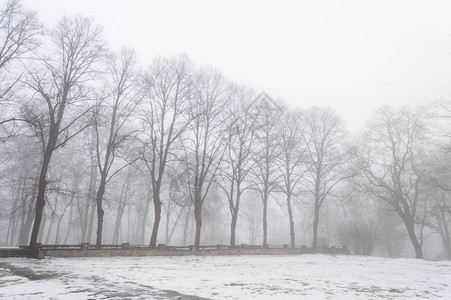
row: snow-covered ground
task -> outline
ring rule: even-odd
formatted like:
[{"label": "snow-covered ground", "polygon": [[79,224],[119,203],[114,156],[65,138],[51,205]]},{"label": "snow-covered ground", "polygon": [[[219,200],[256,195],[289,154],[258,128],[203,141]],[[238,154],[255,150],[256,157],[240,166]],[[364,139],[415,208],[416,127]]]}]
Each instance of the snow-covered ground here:
[{"label": "snow-covered ground", "polygon": [[292,256],[218,256],[146,257],[67,258],[50,258],[41,260],[10,258],[0,260],[0,299],[180,299],[196,299],[185,295],[197,296],[212,299],[374,299],[380,298],[391,299],[438,298],[451,299],[451,261],[430,261],[411,259],[390,259],[374,257],[313,255],[294,255]]}]

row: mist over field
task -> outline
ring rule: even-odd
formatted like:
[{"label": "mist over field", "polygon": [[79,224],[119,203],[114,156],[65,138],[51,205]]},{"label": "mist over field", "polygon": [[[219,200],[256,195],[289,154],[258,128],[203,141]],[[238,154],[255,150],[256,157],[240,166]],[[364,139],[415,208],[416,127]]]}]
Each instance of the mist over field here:
[{"label": "mist over field", "polygon": [[[174,297],[245,298],[310,297],[445,297],[450,294],[445,270],[451,257],[451,184],[450,180],[451,62],[451,4],[445,1],[400,1],[394,4],[387,1],[324,1],[327,5],[293,1],[132,1],[30,1],[9,0],[0,2],[0,234],[1,255],[46,249],[79,250],[75,256],[114,256],[114,249],[137,251],[141,249],[170,251],[164,255],[184,254],[229,254],[223,257],[141,258],[138,265],[130,258],[55,258],[39,261],[27,258],[2,258],[0,265],[0,295],[7,297],[32,297],[35,277],[58,288],[51,296],[41,287],[35,297],[71,298],[70,293],[84,293],[82,297],[139,297],[140,293],[162,299]],[[339,265],[346,269],[346,280],[310,278],[298,279],[297,269],[320,275]],[[126,277],[145,272],[141,265],[160,264],[161,272],[134,286],[123,286]],[[257,276],[254,283],[245,266],[268,272],[280,261],[280,270],[269,276]],[[129,290],[127,295],[95,290],[96,280],[108,282],[113,288]],[[200,280],[186,285],[170,276],[185,278],[199,268]],[[408,283],[422,279],[422,272],[435,274],[422,287],[411,288]],[[102,278],[108,264],[115,268],[127,268],[131,271]],[[69,274],[63,270],[79,263],[92,272],[93,281],[81,269]],[[226,281],[220,276],[206,280],[216,267],[232,276]],[[68,291],[68,277],[80,278],[74,291]],[[228,256],[242,254],[279,254],[271,257]],[[370,273],[378,284],[370,285],[366,276]],[[170,269],[174,259],[183,267]],[[398,271],[389,272],[387,265],[393,264]],[[348,254],[330,257],[317,253]],[[411,278],[398,275],[412,271]],[[202,290],[203,279],[211,283]],[[283,276],[286,280],[269,287]],[[368,271],[360,267],[368,263]]]}]

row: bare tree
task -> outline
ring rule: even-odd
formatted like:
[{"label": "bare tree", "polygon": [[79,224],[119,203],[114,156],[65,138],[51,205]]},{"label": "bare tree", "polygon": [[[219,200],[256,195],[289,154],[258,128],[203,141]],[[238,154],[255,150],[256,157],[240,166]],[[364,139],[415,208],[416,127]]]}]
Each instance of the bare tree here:
[{"label": "bare tree", "polygon": [[394,209],[402,220],[407,230],[410,239],[416,253],[416,258],[423,258],[422,248],[415,232],[415,221],[425,169],[422,165],[422,140],[424,129],[421,118],[422,112],[405,109],[396,110],[389,107],[385,107],[377,111],[370,126],[363,139],[364,144],[361,148],[357,161],[358,166],[365,180],[361,185],[364,190],[378,199],[387,203]]},{"label": "bare tree", "polygon": [[255,126],[256,144],[254,148],[253,158],[255,163],[252,173],[253,188],[260,194],[263,204],[263,246],[267,246],[267,214],[269,198],[278,187],[279,175],[277,171],[277,160],[280,154],[280,149],[278,146],[278,138],[277,127],[280,121],[282,110],[280,106],[265,93],[261,93],[254,101],[254,110]]},{"label": "bare tree", "polygon": [[252,98],[253,94],[243,88],[233,86],[229,91],[231,94],[226,112],[229,120],[229,125],[226,132],[226,136],[228,140],[225,157],[220,170],[218,184],[225,194],[228,200],[231,217],[231,226],[230,245],[235,247],[236,239],[236,229],[242,194],[251,186],[247,181],[254,163],[252,155],[255,142],[255,119],[251,113],[253,106]]},{"label": "bare tree", "polygon": [[189,105],[192,92],[192,72],[189,60],[185,57],[180,57],[176,59],[166,59],[162,58],[156,59],[150,67],[145,79],[146,106],[142,114],[144,128],[143,133],[143,145],[142,158],[150,173],[150,179],[152,186],[152,192],[155,214],[155,218],[150,243],[150,247],[156,247],[158,232],[161,219],[162,204],[161,199],[162,186],[165,175],[166,166],[172,154],[174,142],[179,139],[181,135],[186,129],[192,117],[188,113]]},{"label": "bare tree", "polygon": [[36,186],[38,175],[37,166],[40,164],[41,154],[36,152],[36,147],[39,146],[36,142],[25,139],[15,139],[9,141],[8,146],[2,154],[0,176],[0,180],[2,199],[11,199],[10,204],[2,201],[4,216],[9,217],[6,244],[13,245],[24,245],[28,242],[32,224],[35,204]]},{"label": "bare tree", "polygon": [[295,249],[295,230],[292,203],[294,195],[299,187],[300,182],[306,172],[308,171],[309,167],[306,160],[305,153],[307,149],[304,141],[301,136],[302,126],[302,115],[301,111],[291,111],[286,108],[282,116],[282,121],[279,126],[279,145],[281,153],[277,162],[283,183],[279,189],[285,194],[289,219],[291,247]]},{"label": "bare tree", "polygon": [[[101,29],[93,25],[90,19],[78,17],[73,19],[63,18],[50,34],[50,43],[54,50],[50,55],[43,58],[38,70],[30,71],[27,85],[34,91],[35,95],[32,100],[36,102],[43,101],[45,106],[41,111],[33,112],[38,109],[39,105],[28,109],[30,117],[29,121],[36,130],[42,144],[43,158],[40,173],[36,203],[36,213],[30,243],[30,247],[36,244],[42,217],[42,212],[45,205],[45,196],[47,184],[47,176],[53,152],[64,145],[69,140],[83,130],[85,126],[74,129],[77,123],[90,110],[82,106],[87,96],[85,88],[86,81],[90,79],[94,72],[93,65],[101,58],[103,51],[103,41],[101,37]],[[72,108],[74,117],[67,119],[65,118]]]},{"label": "bare tree", "polygon": [[331,109],[315,108],[306,111],[303,124],[304,128],[301,133],[304,142],[307,148],[306,154],[310,166],[302,182],[309,193],[313,196],[314,202],[313,231],[313,237],[312,246],[315,250],[318,245],[318,227],[320,219],[320,211],[324,203],[327,199],[337,197],[334,193],[339,183],[353,175],[347,165],[349,160],[349,156],[345,148],[345,140],[344,125],[342,121]]},{"label": "bare tree", "polygon": [[[107,185],[111,179],[129,164],[123,155],[125,144],[130,138],[133,133],[134,129],[127,127],[134,112],[140,101],[138,85],[136,80],[135,57],[133,51],[123,48],[119,54],[110,54],[108,65],[105,94],[101,97],[96,116],[95,126],[96,138],[96,155],[100,178],[96,196],[97,212],[97,227],[96,248],[100,249],[102,241],[104,211],[103,206],[103,199]],[[117,158],[122,158],[124,162],[115,169],[112,169]],[[102,126],[107,129],[106,140],[102,139],[101,128]]]},{"label": "bare tree", "polygon": [[443,247],[448,259],[451,259],[451,185],[449,181],[450,169],[449,151],[447,151],[448,146],[448,142],[446,139],[444,147],[442,142],[439,149],[443,149],[446,151],[439,151],[436,153],[429,155],[429,160],[427,164],[429,167],[429,174],[431,177],[428,181],[429,188],[426,196],[429,200],[427,210],[428,218],[427,223],[428,227],[432,228],[435,232],[439,233],[442,240]]},{"label": "bare tree", "polygon": [[17,121],[25,121],[17,116],[7,113],[6,106],[13,95],[14,87],[21,78],[21,74],[17,72],[18,62],[25,58],[26,54],[35,49],[38,45],[38,37],[41,27],[35,13],[22,8],[19,0],[7,0],[0,10],[0,105],[2,105],[2,116],[0,119],[0,127],[6,131],[5,137],[0,136],[0,140],[15,134]]},{"label": "bare tree", "polygon": [[375,203],[368,199],[368,195],[364,195],[355,184],[349,183],[342,190],[339,204],[344,213],[343,220],[339,224],[337,228],[337,234],[340,241],[343,245],[352,250],[354,254],[370,256],[380,240],[379,234],[380,232],[378,224],[376,206],[371,205]]},{"label": "bare tree", "polygon": [[241,214],[246,222],[248,234],[248,243],[255,246],[261,227],[262,223],[260,221],[262,218],[262,202],[260,198],[259,199],[260,195],[253,190],[248,190],[246,193],[246,197],[245,201],[243,201],[242,205]]},{"label": "bare tree", "polygon": [[204,69],[199,72],[195,86],[195,93],[190,104],[190,115],[192,120],[192,124],[189,129],[183,137],[184,159],[189,175],[190,198],[194,205],[194,213],[196,229],[195,234],[195,248],[199,249],[201,235],[202,221],[202,208],[207,195],[217,173],[221,161],[223,157],[226,141],[223,137],[225,121],[221,119],[222,113],[225,103],[225,83],[220,74],[213,70],[209,69]]}]

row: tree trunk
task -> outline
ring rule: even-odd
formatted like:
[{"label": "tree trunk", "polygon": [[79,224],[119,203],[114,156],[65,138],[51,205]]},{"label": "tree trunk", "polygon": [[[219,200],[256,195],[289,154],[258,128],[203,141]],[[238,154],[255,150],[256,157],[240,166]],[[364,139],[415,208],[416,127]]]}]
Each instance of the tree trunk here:
[{"label": "tree trunk", "polygon": [[264,196],[263,203],[263,247],[266,247],[267,243],[267,209],[268,195],[265,194]]},{"label": "tree trunk", "polygon": [[116,218],[115,223],[113,237],[112,243],[116,245],[119,241],[119,233],[121,229],[121,227],[122,217],[124,212],[125,204],[122,203],[122,200],[121,202],[118,209]]},{"label": "tree trunk", "polygon": [[236,211],[234,211],[232,215],[231,228],[231,235],[230,242],[231,246],[235,246],[236,244],[236,227],[237,223],[238,215]]},{"label": "tree trunk", "polygon": [[82,220],[83,220],[82,225],[82,239],[81,237],[82,242],[86,242],[90,243],[91,239],[93,219],[95,205],[93,197],[94,193],[96,189],[96,167],[94,157],[92,153],[92,148],[90,151],[91,158],[91,162],[89,182],[88,193],[86,198],[85,209],[80,215]]},{"label": "tree trunk", "polygon": [[104,211],[102,205],[103,196],[105,192],[106,178],[102,175],[100,184],[99,185],[99,189],[97,193],[96,199],[97,209],[97,231],[96,244],[95,248],[97,249],[101,249],[102,240],[103,224]]},{"label": "tree trunk", "polygon": [[150,185],[147,192],[147,197],[144,210],[142,216],[140,223],[138,221],[139,227],[138,229],[140,233],[139,241],[139,244],[143,245],[145,240],[146,224],[149,208],[150,203],[152,196],[152,188]]},{"label": "tree trunk", "polygon": [[202,222],[202,214],[201,216],[202,208],[202,201],[198,200],[196,200],[194,209],[195,221],[196,226],[195,237],[195,246],[196,250],[199,250],[201,234]]},{"label": "tree trunk", "polygon": [[291,247],[291,248],[295,248],[295,233],[293,215],[291,203],[291,193],[288,193],[287,198],[288,213],[289,217],[290,229]]},{"label": "tree trunk", "polygon": [[72,227],[73,219],[73,201],[74,195],[71,199],[69,206],[69,213],[68,222],[68,226],[64,240],[63,244],[67,244],[67,242],[69,238],[70,234],[72,230],[71,230],[73,226]]},{"label": "tree trunk", "polygon": [[189,209],[184,209],[184,211],[182,212],[184,215],[184,219],[183,236],[183,246],[186,246],[187,244],[188,234],[190,223],[190,217],[191,213]]},{"label": "tree trunk", "polygon": [[[37,193],[34,223],[30,240],[30,247],[34,247],[36,245],[39,231],[41,223],[43,210],[45,205],[45,195],[47,183],[47,176],[48,170],[53,152],[55,148],[58,137],[59,125],[58,123],[55,125],[51,125],[48,143],[47,143],[44,155],[41,169],[38,184],[38,193]],[[59,114],[63,114],[60,111]],[[60,110],[63,109],[61,106]]]},{"label": "tree trunk", "polygon": [[41,172],[39,183],[37,200],[36,201],[36,205],[35,218],[30,241],[30,247],[34,247],[36,245],[39,231],[42,218],[42,214],[45,204],[45,195],[46,187],[47,183],[46,178],[50,156],[44,161],[44,163]]},{"label": "tree trunk", "polygon": [[422,248],[416,236],[414,228],[414,224],[410,217],[408,216],[404,216],[403,219],[405,225],[410,239],[415,250],[416,256],[416,258],[421,259],[423,259],[423,253]]},{"label": "tree trunk", "polygon": [[314,218],[313,225],[313,237],[312,248],[316,250],[318,245],[318,234],[319,216],[319,206],[315,204]]},{"label": "tree trunk", "polygon": [[87,228],[87,234],[86,241],[87,243],[91,243],[92,238],[92,234],[94,225],[94,218],[96,210],[96,202],[91,197],[91,209],[89,218],[89,222]]},{"label": "tree trunk", "polygon": [[157,183],[153,192],[153,198],[155,219],[153,226],[152,233],[150,241],[150,248],[156,248],[157,238],[159,226],[161,218],[161,211],[160,190],[160,184]]},{"label": "tree trunk", "polygon": [[55,239],[55,245],[58,245],[59,243],[60,226],[61,224],[62,216],[58,219],[57,226],[57,227]]},{"label": "tree trunk", "polygon": [[130,175],[130,167],[127,176],[127,178],[122,185],[119,200],[119,205],[116,218],[115,223],[112,242],[113,244],[117,244],[119,239],[119,233],[121,226],[122,218],[128,195],[127,190],[128,192],[128,187]]},{"label": "tree trunk", "polygon": [[166,219],[165,222],[166,220],[165,233],[165,244],[168,245],[169,241],[169,227],[170,219],[170,215],[167,211],[166,215]]},{"label": "tree trunk", "polygon": [[179,223],[182,213],[180,211],[177,215],[177,217],[169,233],[168,239],[166,240],[166,244],[169,245],[172,239],[173,233],[174,233],[178,223]]}]

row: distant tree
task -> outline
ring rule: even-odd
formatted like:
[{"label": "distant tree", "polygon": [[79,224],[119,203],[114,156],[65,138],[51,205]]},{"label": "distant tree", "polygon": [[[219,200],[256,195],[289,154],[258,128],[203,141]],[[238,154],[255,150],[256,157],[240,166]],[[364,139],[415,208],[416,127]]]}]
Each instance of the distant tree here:
[{"label": "distant tree", "polygon": [[258,193],[252,190],[248,190],[246,193],[246,196],[241,206],[242,206],[241,210],[241,214],[246,223],[247,227],[248,237],[248,244],[255,245],[260,232],[262,223],[261,224],[262,214],[263,210],[262,209],[263,204]]},{"label": "distant tree", "polygon": [[377,218],[376,208],[368,197],[358,190],[358,186],[348,182],[342,189],[340,199],[340,205],[344,212],[344,220],[340,222],[337,231],[338,237],[341,243],[357,255],[363,255],[370,256],[375,248],[379,243],[380,238],[379,221]]},{"label": "distant tree", "polygon": [[278,187],[279,175],[277,171],[277,159],[279,158],[281,150],[278,146],[278,136],[277,127],[280,121],[282,112],[282,108],[266,94],[264,92],[254,100],[254,110],[253,112],[255,120],[255,145],[253,153],[254,165],[252,169],[252,183],[255,190],[260,194],[263,204],[263,246],[268,245],[267,236],[267,218],[268,202],[270,198],[274,193]]},{"label": "distant tree", "polygon": [[279,135],[279,145],[281,153],[277,162],[282,179],[282,183],[279,189],[286,195],[286,203],[288,212],[290,233],[291,247],[295,249],[295,228],[292,203],[294,199],[295,194],[299,188],[300,182],[303,178],[304,174],[308,171],[309,167],[306,155],[307,148],[305,142],[302,138],[301,131],[303,130],[302,121],[303,117],[300,111],[293,111],[286,109],[282,116],[282,121],[279,125],[278,131]]},{"label": "distant tree", "polygon": [[302,138],[307,148],[306,154],[307,160],[310,165],[307,172],[303,178],[302,183],[308,192],[313,196],[314,202],[313,237],[312,247],[316,249],[318,245],[318,227],[320,219],[320,211],[324,203],[327,199],[336,197],[335,193],[340,183],[344,180],[353,176],[353,172],[349,165],[350,157],[347,151],[345,141],[344,123],[334,112],[329,109],[319,108],[315,107],[305,112],[304,120],[303,124],[304,128],[301,132]]},{"label": "distant tree", "polygon": [[[42,217],[42,212],[45,205],[45,196],[47,184],[47,176],[53,152],[64,145],[85,128],[87,124],[75,128],[76,124],[90,111],[90,107],[85,104],[87,97],[86,83],[96,72],[93,66],[103,55],[104,44],[101,35],[101,28],[93,25],[91,20],[85,18],[78,17],[70,19],[64,17],[50,33],[49,45],[53,51],[39,60],[39,67],[29,71],[27,85],[34,93],[32,100],[29,104],[26,117],[41,141],[43,154],[37,193],[35,218],[30,241],[30,246],[34,246],[37,240]],[[43,100],[44,105],[40,105]]]},{"label": "distant tree", "polygon": [[[3,211],[2,216],[9,218],[7,229],[5,244],[13,246],[18,245],[26,245],[28,242],[33,220],[36,194],[37,190],[38,172],[37,167],[41,158],[41,153],[36,152],[37,142],[29,139],[21,139],[10,140],[2,153],[0,175],[1,192],[3,190],[1,203],[3,207]],[[6,200],[10,200],[9,204]]]},{"label": "distant tree", "polygon": [[384,202],[376,201],[375,203],[376,217],[379,224],[379,234],[378,232],[379,240],[379,247],[388,254],[389,257],[400,257],[405,246],[406,236],[403,223],[399,217],[396,211],[389,205]]},{"label": "distant tree", "polygon": [[223,163],[220,168],[219,177],[217,181],[220,187],[227,197],[229,209],[231,216],[231,229],[230,242],[231,246],[235,246],[236,240],[236,228],[239,214],[242,195],[245,191],[251,187],[248,181],[251,170],[254,164],[252,155],[255,145],[255,118],[251,115],[253,94],[243,88],[232,86],[228,92],[230,93],[229,101],[227,104],[226,113],[228,117],[228,127],[225,132],[225,136],[228,140]]},{"label": "distant tree", "polygon": [[16,133],[16,129],[17,121],[24,121],[13,112],[9,114],[6,108],[13,96],[14,92],[14,88],[19,81],[22,75],[18,70],[20,63],[30,51],[34,50],[39,45],[38,38],[41,28],[35,13],[22,8],[19,0],[9,0],[4,3],[0,9],[0,105],[2,109],[2,115],[0,118],[0,129],[4,129],[5,133],[0,135],[0,141],[3,140]]},{"label": "distant tree", "polygon": [[424,135],[424,126],[422,122],[422,112],[406,109],[394,109],[387,106],[377,111],[362,139],[363,143],[359,152],[357,163],[364,179],[361,185],[364,191],[383,201],[392,207],[403,221],[416,254],[416,258],[423,258],[423,252],[415,230],[415,224],[422,185],[424,181],[425,168],[422,164],[422,139]]},{"label": "distant tree", "polygon": [[426,196],[429,199],[427,207],[427,212],[428,216],[427,225],[429,227],[435,232],[440,234],[444,250],[448,259],[451,259],[451,184],[449,180],[451,167],[450,163],[447,139],[445,141],[445,145],[441,144],[440,151],[429,155],[428,164],[428,173],[431,177],[428,181],[428,188]]},{"label": "distant tree", "polygon": [[377,228],[376,224],[373,220],[369,220],[361,223],[343,223],[338,227],[339,232],[339,236],[341,243],[349,249],[351,249],[355,255],[360,255],[371,256],[377,242]]}]

